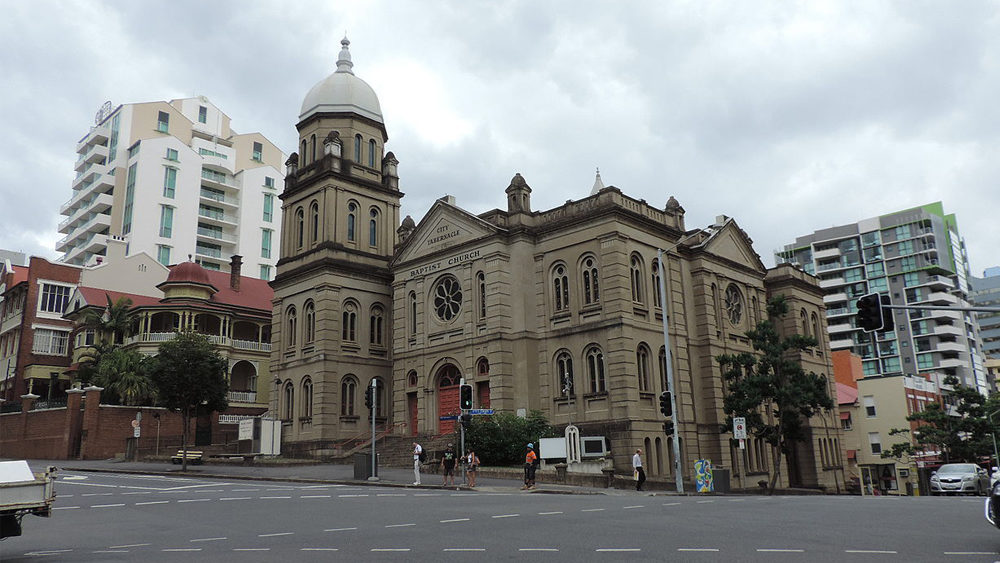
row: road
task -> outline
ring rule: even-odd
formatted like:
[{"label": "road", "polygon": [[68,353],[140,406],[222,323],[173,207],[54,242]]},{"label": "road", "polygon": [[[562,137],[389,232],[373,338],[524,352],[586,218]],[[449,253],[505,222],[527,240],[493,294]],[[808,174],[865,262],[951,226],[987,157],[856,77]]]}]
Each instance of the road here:
[{"label": "road", "polygon": [[53,518],[25,517],[23,536],[0,543],[0,557],[4,562],[44,560],[55,561],[325,561],[333,559],[378,561],[455,560],[487,557],[491,560],[584,561],[620,560],[840,562],[923,561],[979,562],[1000,560],[1000,530],[992,529],[982,518],[982,499],[970,497],[696,496],[647,495],[628,493],[572,495],[523,492],[510,487],[483,491],[331,485],[74,472],[61,472]]}]

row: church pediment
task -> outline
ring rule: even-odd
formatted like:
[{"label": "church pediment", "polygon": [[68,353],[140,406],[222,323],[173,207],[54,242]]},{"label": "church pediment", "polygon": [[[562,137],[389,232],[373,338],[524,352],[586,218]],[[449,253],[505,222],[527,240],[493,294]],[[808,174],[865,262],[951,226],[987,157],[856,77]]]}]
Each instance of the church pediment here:
[{"label": "church pediment", "polygon": [[733,220],[730,220],[703,244],[704,251],[750,267],[762,271],[767,270],[759,256],[754,250],[751,242]]},{"label": "church pediment", "polygon": [[459,247],[469,242],[497,234],[501,229],[452,205],[438,201],[418,224],[393,261],[394,264],[404,263],[443,251],[453,247]]}]

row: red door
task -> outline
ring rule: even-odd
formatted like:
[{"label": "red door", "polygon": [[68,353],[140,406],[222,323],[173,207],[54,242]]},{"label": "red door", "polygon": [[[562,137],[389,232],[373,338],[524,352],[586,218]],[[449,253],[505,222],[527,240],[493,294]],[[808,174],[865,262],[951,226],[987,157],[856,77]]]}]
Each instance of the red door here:
[{"label": "red door", "polygon": [[[443,367],[439,370],[438,397],[438,417],[453,416],[460,414],[459,395],[459,391],[460,375],[458,369],[454,366],[449,364]],[[439,434],[446,434],[454,431],[455,420],[439,420]]]},{"label": "red door", "polygon": [[489,382],[487,381],[477,382],[477,400],[476,408],[483,409],[490,409],[490,397]]},{"label": "red door", "polygon": [[412,436],[417,436],[418,432],[418,418],[417,397],[417,393],[411,393],[407,395],[409,419],[408,421]]}]

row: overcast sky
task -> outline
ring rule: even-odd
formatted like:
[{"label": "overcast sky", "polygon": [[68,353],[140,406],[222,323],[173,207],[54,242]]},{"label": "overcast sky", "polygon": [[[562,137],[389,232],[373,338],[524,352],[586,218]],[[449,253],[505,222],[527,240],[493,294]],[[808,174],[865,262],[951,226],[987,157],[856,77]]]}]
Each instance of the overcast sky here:
[{"label": "overcast sky", "polygon": [[70,198],[76,147],[105,99],[117,104],[204,95],[230,116],[237,132],[260,131],[287,153],[296,149],[295,124],[305,93],[334,70],[341,37],[349,35],[355,72],[379,94],[391,149],[399,160],[404,212],[419,220],[435,199],[450,193],[464,209],[477,213],[506,205],[504,190],[518,171],[533,189],[532,207],[545,210],[588,195],[598,166],[605,183],[661,208],[672,194],[686,210],[687,227],[705,227],[721,214],[732,216],[748,232],[765,263],[773,266],[773,251],[813,231],[939,200],[956,216],[967,245],[973,275],[1000,263],[997,247],[1000,191],[1000,2],[719,2],[455,1],[333,2],[87,2],[31,0],[0,5],[0,248],[55,258],[60,205]]}]

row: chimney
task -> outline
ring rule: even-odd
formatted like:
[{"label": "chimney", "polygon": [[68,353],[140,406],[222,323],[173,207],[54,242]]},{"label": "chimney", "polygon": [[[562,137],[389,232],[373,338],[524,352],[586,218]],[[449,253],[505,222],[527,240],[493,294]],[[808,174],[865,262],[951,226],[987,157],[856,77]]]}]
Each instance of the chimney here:
[{"label": "chimney", "polygon": [[233,255],[231,258],[231,268],[230,285],[231,289],[238,292],[240,289],[241,272],[242,258],[240,255]]}]

